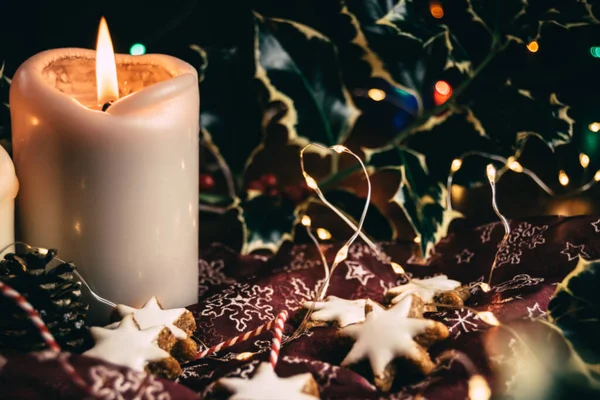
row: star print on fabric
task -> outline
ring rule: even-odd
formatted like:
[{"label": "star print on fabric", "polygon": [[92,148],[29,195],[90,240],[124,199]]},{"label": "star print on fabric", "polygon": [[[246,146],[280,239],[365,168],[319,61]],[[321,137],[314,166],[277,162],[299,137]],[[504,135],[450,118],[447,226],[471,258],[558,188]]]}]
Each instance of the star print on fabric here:
[{"label": "star print on fabric", "polygon": [[585,258],[585,257],[589,257],[589,254],[588,254],[584,251],[585,245],[580,245],[576,246],[570,243],[571,242],[566,242],[566,248],[561,251],[560,253],[565,255],[568,257],[568,261],[571,261],[578,258],[580,255]]},{"label": "star print on fabric", "polygon": [[467,249],[463,249],[460,254],[455,255],[458,264],[466,263],[470,263],[471,258],[473,257],[475,253],[471,252]]},{"label": "star print on fabric", "polygon": [[359,280],[362,285],[366,285],[369,279],[375,277],[375,275],[364,267],[360,262],[346,260],[346,264],[348,269],[346,276],[346,280],[355,279]]},{"label": "star print on fabric", "polygon": [[258,367],[253,377],[249,379],[237,378],[221,378],[216,382],[228,391],[232,393],[230,400],[278,400],[283,398],[291,400],[310,400],[319,399],[312,394],[317,392],[317,385],[310,373],[306,373],[283,378],[278,377],[269,363],[263,362]]},{"label": "star print on fabric", "polygon": [[421,298],[426,303],[431,302],[436,295],[445,292],[453,290],[457,288],[462,284],[458,281],[449,279],[447,276],[442,274],[431,278],[421,279],[412,279],[409,283],[391,288],[386,293],[386,297],[394,296],[391,302],[395,304],[401,301],[408,296],[415,294]]},{"label": "star print on fabric", "polygon": [[144,330],[140,330],[133,319],[133,315],[129,313],[121,322],[116,329],[110,329],[98,327],[91,327],[90,332],[95,342],[95,346],[82,354],[84,355],[97,358],[117,365],[126,366],[134,370],[142,372],[144,368],[149,362],[162,360],[170,357],[169,353],[159,348],[157,342],[159,334],[164,327],[160,326],[155,327]]},{"label": "star print on fabric", "polygon": [[417,367],[423,374],[427,374],[435,367],[426,350],[415,339],[418,335],[425,334],[430,338],[432,342],[443,339],[448,336],[448,330],[444,325],[436,321],[425,319],[407,317],[412,305],[412,300],[410,296],[386,311],[375,307],[373,312],[368,313],[364,322],[347,326],[339,331],[341,335],[355,340],[351,349],[340,365],[347,366],[355,364],[365,359],[369,361],[374,377],[375,385],[382,391],[388,391],[391,387],[390,373],[389,368],[393,360],[397,358],[405,358]]},{"label": "star print on fabric", "polygon": [[314,306],[314,311],[311,315],[311,320],[316,321],[323,321],[328,322],[333,321],[337,322],[338,326],[342,328],[365,320],[365,309],[366,299],[350,300],[342,299],[335,296],[329,296],[323,301],[314,302],[310,301],[303,304],[303,307],[309,309]]},{"label": "star print on fabric", "polygon": [[591,223],[592,227],[593,225],[594,230],[596,233],[600,233],[600,219],[599,219],[595,222]]},{"label": "star print on fabric", "polygon": [[[122,317],[132,314],[134,319],[142,330],[159,326],[166,326],[173,334],[178,339],[187,339],[187,333],[173,324],[184,314],[188,311],[184,308],[172,309],[163,309],[156,297],[152,297],[141,309],[138,309],[123,305],[117,305],[115,311]],[[106,328],[114,328],[116,324],[111,324]]]},{"label": "star print on fabric", "polygon": [[541,309],[538,303],[536,302],[533,307],[527,307],[528,314],[528,318],[533,321],[536,321],[541,319],[545,319],[547,313]]}]

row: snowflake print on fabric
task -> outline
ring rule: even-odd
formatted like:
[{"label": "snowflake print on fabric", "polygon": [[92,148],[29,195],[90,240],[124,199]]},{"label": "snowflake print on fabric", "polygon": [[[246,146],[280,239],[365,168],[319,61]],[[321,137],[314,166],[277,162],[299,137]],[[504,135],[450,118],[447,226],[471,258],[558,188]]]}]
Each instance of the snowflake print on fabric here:
[{"label": "snowflake print on fabric", "polygon": [[512,229],[508,239],[499,247],[497,255],[497,268],[505,264],[520,264],[523,253],[523,249],[533,249],[546,241],[543,235],[549,225],[535,226],[526,222],[522,222],[517,227]]},{"label": "snowflake print on fabric", "polygon": [[591,224],[594,229],[595,233],[600,233],[600,220],[599,218],[596,222],[592,222]]},{"label": "snowflake print on fabric", "polygon": [[349,247],[348,251],[350,258],[354,259],[355,260],[359,260],[365,256],[369,256],[374,254],[373,253],[372,249],[368,246],[362,243],[354,243]]},{"label": "snowflake print on fabric", "polygon": [[317,381],[321,389],[325,388],[330,386],[332,381],[336,379],[341,368],[338,366],[317,360],[311,360],[294,356],[284,356],[281,361],[291,364],[308,364],[309,369]]},{"label": "snowflake print on fabric", "polygon": [[189,366],[184,367],[182,374],[174,381],[178,383],[190,379],[203,380],[212,378],[217,369],[211,369],[208,373],[204,374],[201,371],[210,365],[206,363],[200,363],[202,364],[197,364]]},{"label": "snowflake print on fabric", "polygon": [[498,222],[494,222],[492,223],[486,224],[478,227],[474,230],[481,231],[481,235],[480,236],[482,245],[490,241],[491,239],[491,235],[494,229],[499,223]]},{"label": "snowflake print on fabric", "polygon": [[235,280],[226,276],[223,272],[224,264],[224,260],[214,260],[209,262],[200,258],[198,265],[199,271],[199,275],[198,296],[200,297],[205,293],[213,286],[224,284],[231,284],[235,283]]},{"label": "snowflake print on fabric", "polygon": [[468,310],[454,310],[453,316],[448,318],[448,314],[442,313],[443,317],[442,318],[448,327],[449,331],[455,338],[459,337],[462,333],[466,333],[480,331],[479,327],[478,318],[472,311]]},{"label": "snowflake print on fabric", "polygon": [[520,289],[520,288],[539,285],[540,283],[544,281],[544,278],[534,278],[527,274],[517,274],[512,279],[493,286],[493,290],[498,293],[510,290]]},{"label": "snowflake print on fabric", "polygon": [[283,269],[285,271],[295,271],[302,270],[311,269],[316,266],[321,265],[321,261],[317,259],[311,259],[306,256],[306,245],[297,245],[291,250],[290,254],[293,258],[288,265],[284,266]]},{"label": "snowflake print on fabric", "polygon": [[164,390],[163,384],[153,376],[148,374],[129,370],[124,373],[117,370],[108,368],[104,366],[95,366],[90,369],[90,375],[93,381],[92,388],[95,398],[103,400],[122,400],[133,397],[140,400],[167,400],[171,399],[170,394]]},{"label": "snowflake print on fabric", "polygon": [[536,302],[533,307],[527,307],[528,314],[528,318],[533,321],[541,320],[546,319],[546,317],[547,313],[541,309],[538,303]]},{"label": "snowflake print on fabric", "polygon": [[313,288],[308,287],[306,283],[301,278],[293,277],[291,279],[283,281],[278,286],[278,288],[282,293],[277,295],[285,299],[285,305],[288,310],[294,310],[301,307],[304,302],[312,300],[316,298],[317,290],[322,286],[324,279],[319,280]]},{"label": "snowflake print on fabric", "polygon": [[364,267],[360,262],[346,260],[345,263],[348,269],[346,276],[346,280],[355,279],[359,280],[362,285],[366,285],[369,279],[375,277],[373,273]]},{"label": "snowflake print on fabric", "polygon": [[470,263],[471,259],[475,254],[476,253],[471,252],[467,249],[463,249],[460,253],[455,255],[458,264],[466,263]]},{"label": "snowflake print on fabric", "polygon": [[200,312],[200,316],[216,318],[225,316],[236,324],[236,330],[242,332],[248,329],[248,323],[252,322],[267,321],[274,318],[273,309],[271,305],[273,294],[273,290],[270,286],[263,287],[256,285],[252,285],[245,283],[236,283],[231,286],[216,294],[206,299],[204,303],[204,309]]},{"label": "snowflake print on fabric", "polygon": [[565,255],[568,257],[568,261],[571,261],[577,259],[580,255],[584,258],[589,258],[589,254],[586,253],[584,249],[585,249],[585,245],[577,245],[579,246],[574,245],[569,242],[566,242],[566,247],[560,253]]}]

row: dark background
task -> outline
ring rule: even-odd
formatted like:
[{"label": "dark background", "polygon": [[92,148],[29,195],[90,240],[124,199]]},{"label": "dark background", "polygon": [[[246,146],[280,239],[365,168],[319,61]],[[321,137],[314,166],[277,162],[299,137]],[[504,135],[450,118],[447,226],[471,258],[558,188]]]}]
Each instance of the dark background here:
[{"label": "dark background", "polygon": [[[12,76],[19,64],[38,51],[60,47],[94,48],[100,16],[106,16],[116,52],[128,53],[131,45],[138,42],[145,45],[148,53],[165,53],[181,58],[196,66],[201,62],[197,54],[189,49],[190,44],[224,47],[235,46],[251,38],[251,7],[267,15],[289,17],[308,12],[318,13],[323,4],[335,0],[271,0],[249,1],[195,0],[148,1],[136,0],[75,1],[67,0],[24,0],[20,1],[0,0],[0,61],[5,60],[7,76]],[[537,85],[550,84],[557,89],[560,100],[572,106],[570,116],[577,120],[572,144],[559,148],[555,156],[539,145],[528,145],[523,160],[553,188],[565,191],[558,185],[556,171],[564,168],[571,178],[570,190],[578,187],[585,178],[578,162],[578,153],[584,150],[592,159],[587,178],[600,168],[600,133],[589,132],[588,125],[595,120],[600,121],[600,59],[591,57],[590,46],[600,46],[600,25],[570,30],[566,33],[558,28],[547,29],[539,42],[541,50],[526,61],[540,67],[535,69]],[[510,217],[545,214],[565,214],[600,213],[598,187],[580,196],[550,198],[525,176],[510,173],[499,183],[500,205]],[[456,194],[457,208],[479,221],[494,220],[489,204],[489,188],[484,187]],[[443,1],[445,8],[462,0]],[[598,16],[600,7],[594,6]]]}]

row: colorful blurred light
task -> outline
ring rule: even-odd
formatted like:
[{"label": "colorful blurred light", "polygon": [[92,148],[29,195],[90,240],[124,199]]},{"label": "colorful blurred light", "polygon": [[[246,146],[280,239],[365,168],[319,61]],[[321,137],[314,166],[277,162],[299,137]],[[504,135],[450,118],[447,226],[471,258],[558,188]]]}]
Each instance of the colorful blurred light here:
[{"label": "colorful blurred light", "polygon": [[591,55],[595,58],[600,58],[600,46],[592,46],[591,48],[590,46],[590,51]]},{"label": "colorful blurred light", "polygon": [[539,45],[537,41],[531,41],[528,45],[527,43],[527,48],[530,52],[535,53],[539,50]]},{"label": "colorful blurred light", "polygon": [[146,53],[146,49],[144,45],[140,43],[136,43],[132,45],[130,49],[130,54],[135,56],[139,55],[143,55]]},{"label": "colorful blurred light", "polygon": [[600,131],[600,123],[598,122],[594,122],[589,125],[589,130],[593,132],[597,132]]},{"label": "colorful blurred light", "polygon": [[444,103],[449,100],[452,95],[452,88],[448,82],[442,80],[435,82],[434,89],[434,102],[436,105],[440,105]]},{"label": "colorful blurred light", "polygon": [[430,10],[431,14],[434,18],[439,19],[443,18],[444,14],[444,11],[440,3],[436,1],[432,1],[430,4]]},{"label": "colorful blurred light", "polygon": [[371,88],[367,93],[370,98],[375,101],[381,101],[385,99],[386,98],[386,94],[383,90],[375,88]]}]

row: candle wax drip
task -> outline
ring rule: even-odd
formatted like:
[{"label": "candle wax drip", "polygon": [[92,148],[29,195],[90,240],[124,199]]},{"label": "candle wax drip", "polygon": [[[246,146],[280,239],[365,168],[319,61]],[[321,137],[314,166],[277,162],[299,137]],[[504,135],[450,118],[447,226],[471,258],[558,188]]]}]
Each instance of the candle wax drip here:
[{"label": "candle wax drip", "polygon": [[[46,83],[73,98],[86,107],[99,110],[102,106],[97,104],[96,78],[95,71],[95,60],[86,58],[63,58],[53,62],[43,69],[42,76]],[[164,68],[156,65],[133,63],[119,63],[117,67],[117,72],[119,88],[119,99],[151,85],[170,79],[174,77]]]}]

